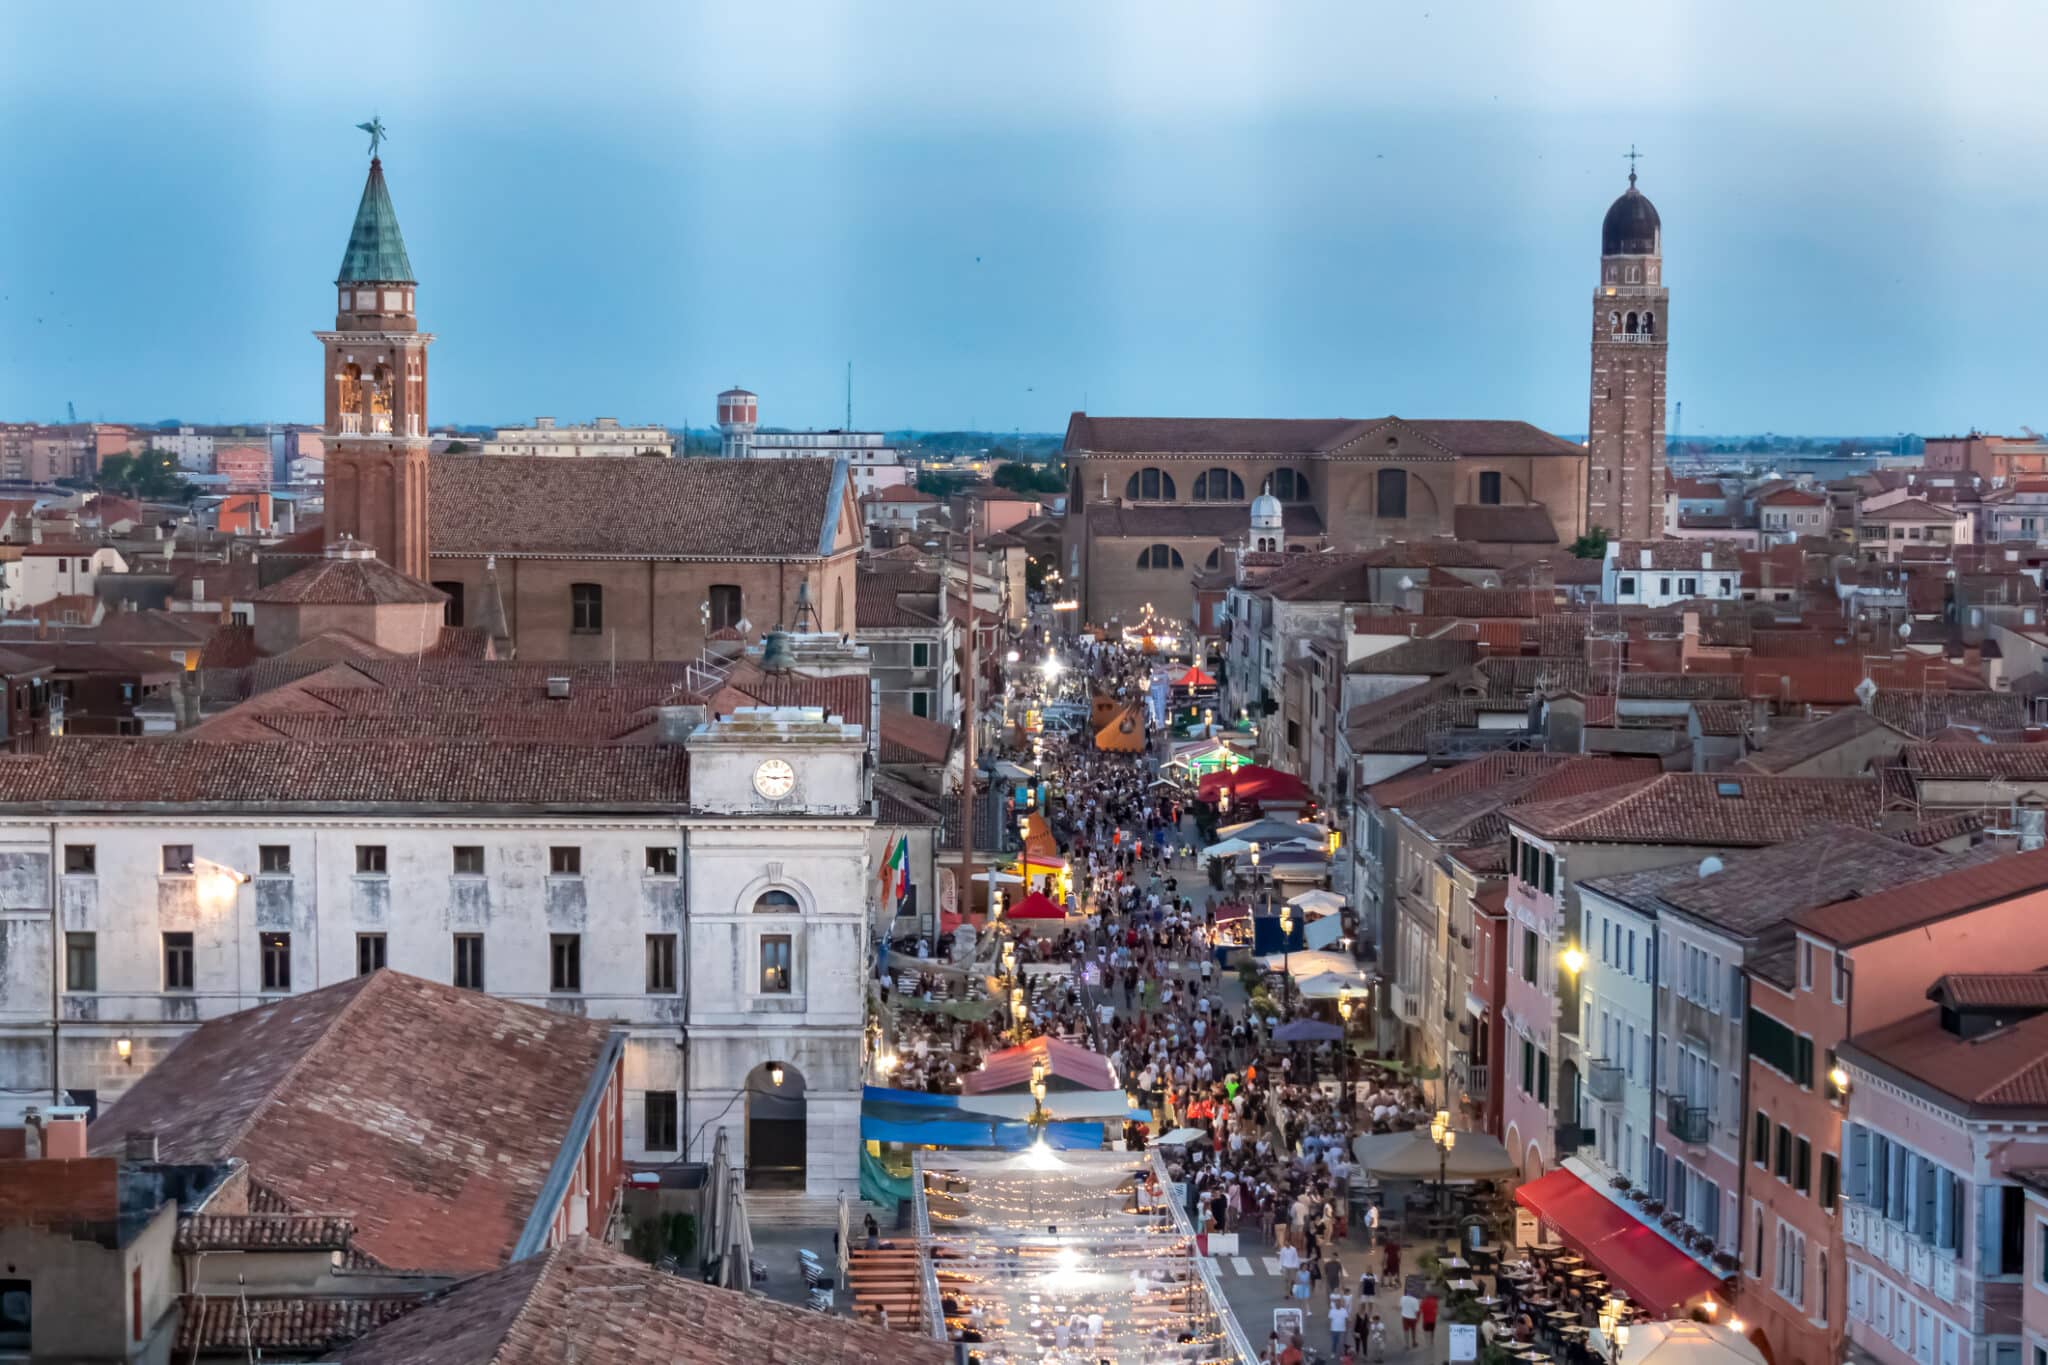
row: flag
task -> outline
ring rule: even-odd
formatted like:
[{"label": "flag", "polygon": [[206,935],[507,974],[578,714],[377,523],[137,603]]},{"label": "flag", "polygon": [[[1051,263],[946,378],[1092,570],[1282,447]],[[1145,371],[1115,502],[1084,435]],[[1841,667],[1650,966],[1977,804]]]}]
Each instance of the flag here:
[{"label": "flag", "polygon": [[891,898],[892,886],[892,873],[903,866],[907,851],[907,836],[899,835],[896,842],[883,861],[879,871],[880,893],[885,900]]}]

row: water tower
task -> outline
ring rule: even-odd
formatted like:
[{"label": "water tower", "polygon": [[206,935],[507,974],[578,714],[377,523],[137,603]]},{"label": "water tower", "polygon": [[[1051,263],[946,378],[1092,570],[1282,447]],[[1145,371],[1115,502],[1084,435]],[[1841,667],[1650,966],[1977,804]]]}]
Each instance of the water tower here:
[{"label": "water tower", "polygon": [[717,423],[722,436],[721,455],[728,458],[740,458],[751,455],[753,437],[758,425],[758,399],[756,394],[735,386],[719,394],[717,398]]}]

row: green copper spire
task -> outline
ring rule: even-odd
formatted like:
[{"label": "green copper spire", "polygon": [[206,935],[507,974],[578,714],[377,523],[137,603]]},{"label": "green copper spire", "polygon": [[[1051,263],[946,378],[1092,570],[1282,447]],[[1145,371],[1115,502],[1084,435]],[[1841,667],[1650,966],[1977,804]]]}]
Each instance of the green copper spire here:
[{"label": "green copper spire", "polygon": [[373,282],[416,283],[381,168],[381,160],[373,157],[365,186],[336,283]]}]

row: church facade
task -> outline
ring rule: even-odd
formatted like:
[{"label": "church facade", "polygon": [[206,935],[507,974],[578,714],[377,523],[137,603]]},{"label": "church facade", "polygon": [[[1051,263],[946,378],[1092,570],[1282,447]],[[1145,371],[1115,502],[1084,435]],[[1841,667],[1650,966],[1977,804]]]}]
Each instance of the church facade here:
[{"label": "church facade", "polygon": [[417,284],[380,161],[373,159],[336,282],[337,313],[333,330],[322,331],[326,477],[324,527],[329,544],[346,537],[370,545],[384,562],[449,594],[448,623],[486,626],[509,653],[573,662],[696,658],[710,638],[756,640],[775,624],[850,634],[854,627],[854,572],[863,532],[846,459],[538,461],[516,457],[427,453],[427,347],[435,338],[417,327]]}]

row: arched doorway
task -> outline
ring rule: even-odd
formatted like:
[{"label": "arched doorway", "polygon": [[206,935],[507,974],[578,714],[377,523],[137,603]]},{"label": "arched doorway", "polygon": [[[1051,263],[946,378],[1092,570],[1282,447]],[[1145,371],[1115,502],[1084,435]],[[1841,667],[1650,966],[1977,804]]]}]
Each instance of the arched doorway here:
[{"label": "arched doorway", "polygon": [[806,1183],[807,1122],[806,1084],[798,1069],[780,1062],[768,1062],[752,1070],[746,1081],[746,1187],[751,1190],[803,1190]]}]

